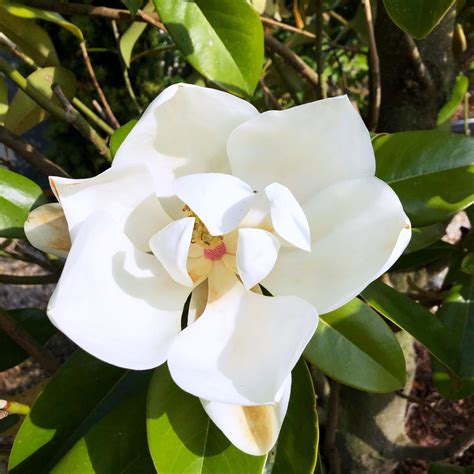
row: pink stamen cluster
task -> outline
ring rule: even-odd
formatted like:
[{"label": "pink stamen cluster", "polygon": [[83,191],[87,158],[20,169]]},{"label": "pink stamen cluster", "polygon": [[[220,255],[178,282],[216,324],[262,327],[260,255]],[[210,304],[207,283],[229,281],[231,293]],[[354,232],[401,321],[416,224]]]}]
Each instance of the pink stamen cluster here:
[{"label": "pink stamen cluster", "polygon": [[213,261],[215,261],[219,260],[226,254],[227,250],[225,245],[223,241],[216,246],[212,248],[204,248],[203,251],[204,257]]}]

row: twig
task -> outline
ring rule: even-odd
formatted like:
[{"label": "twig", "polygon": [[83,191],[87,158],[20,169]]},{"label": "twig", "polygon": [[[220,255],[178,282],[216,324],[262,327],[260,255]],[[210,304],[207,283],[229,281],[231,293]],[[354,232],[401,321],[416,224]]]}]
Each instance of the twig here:
[{"label": "twig", "polygon": [[143,51],[139,53],[132,57],[130,61],[131,63],[141,58],[151,56],[158,55],[164,52],[176,49],[176,45],[172,44],[172,45],[161,46],[159,47]]},{"label": "twig", "polygon": [[267,17],[261,16],[261,22],[266,26],[286,30],[306,37],[311,39],[315,39],[316,35],[308,31],[300,29],[291,25],[286,24]]},{"label": "twig", "polygon": [[0,274],[0,284],[23,285],[40,285],[57,283],[59,276],[56,274],[39,275],[23,276],[3,274]]},{"label": "twig", "polygon": [[110,151],[102,139],[98,136],[96,132],[91,133],[93,129],[89,125],[72,105],[66,97],[58,84],[54,83],[52,87],[53,92],[63,106],[65,119],[67,121],[72,125],[85,137],[98,149],[100,153],[106,157],[108,161],[111,161],[111,156]]},{"label": "twig", "polygon": [[3,33],[0,33],[0,45],[6,48],[17,57],[34,70],[38,69],[38,67],[35,63],[33,59],[27,55],[12,41]]},{"label": "twig", "polygon": [[68,173],[58,165],[51,161],[40,153],[34,147],[19,136],[11,132],[4,126],[0,125],[0,142],[7,146],[30,164],[47,176],[53,175],[56,176],[69,177]]},{"label": "twig", "polygon": [[83,59],[85,63],[94,87],[104,107],[107,116],[112,126],[117,129],[121,127],[111,108],[99,83],[96,76],[89,57],[86,46],[85,41],[80,41],[80,49]]},{"label": "twig", "polygon": [[471,131],[469,125],[469,120],[470,102],[469,100],[471,95],[467,91],[464,97],[464,112],[463,116],[464,122],[464,134],[465,136],[469,136],[471,135]]},{"label": "twig", "polygon": [[282,106],[281,105],[275,97],[268,86],[267,86],[265,82],[264,77],[262,77],[259,81],[261,87],[265,95],[265,96],[274,108],[278,110],[282,110]]},{"label": "twig", "polygon": [[276,53],[305,78],[311,85],[316,86],[318,85],[318,74],[312,69],[295,53],[289,48],[275,38],[269,33],[265,31],[265,43],[268,49]]},{"label": "twig", "polygon": [[103,119],[96,114],[88,107],[81,101],[77,97],[73,97],[72,104],[88,118],[92,122],[98,126],[106,133],[109,135],[113,134],[115,130],[108,125]]},{"label": "twig", "polygon": [[319,78],[318,83],[316,87],[318,99],[325,99],[327,96],[326,84],[324,78],[324,60],[322,52],[323,28],[323,9],[322,0],[316,0],[316,61],[318,77]]},{"label": "twig", "polygon": [[[0,57],[0,70],[13,82],[39,105],[45,110],[60,119],[70,122],[70,117],[68,118],[64,110],[48,98],[8,63],[7,61]],[[74,127],[87,139],[96,146],[100,153],[106,157],[110,161],[111,157],[110,151],[105,143],[92,126],[75,110],[76,114]]]},{"label": "twig", "polygon": [[429,71],[426,67],[424,63],[418,48],[415,42],[411,36],[405,33],[403,36],[407,45],[410,59],[418,77],[428,91],[432,91],[434,88],[434,84],[431,75]]},{"label": "twig", "polygon": [[364,3],[364,8],[369,46],[370,78],[370,102],[369,107],[370,111],[369,122],[369,128],[372,132],[376,130],[379,118],[381,102],[381,83],[379,59],[375,37],[370,0],[360,0]]},{"label": "twig", "polygon": [[324,443],[324,450],[328,459],[329,469],[329,474],[341,474],[341,460],[336,445],[336,434],[338,425],[339,411],[339,400],[340,384],[334,380],[330,380],[330,390],[328,412],[328,417],[326,425],[326,431]]},{"label": "twig", "polygon": [[31,337],[29,333],[24,330],[22,326],[18,323],[4,310],[0,308],[0,329],[5,333],[23,349],[30,355],[36,359],[43,368],[51,374],[53,374],[59,369],[59,364],[49,351],[41,346],[35,339]]}]

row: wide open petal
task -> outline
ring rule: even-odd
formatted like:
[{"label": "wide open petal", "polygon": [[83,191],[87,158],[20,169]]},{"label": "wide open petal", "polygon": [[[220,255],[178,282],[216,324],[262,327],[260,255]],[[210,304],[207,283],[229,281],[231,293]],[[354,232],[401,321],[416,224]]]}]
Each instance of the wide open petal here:
[{"label": "wide open petal", "polygon": [[262,283],[273,295],[297,295],[312,303],[321,315],[334,310],[346,303],[362,291],[365,287],[388,269],[397,260],[407,245],[411,235],[410,223],[397,196],[389,186],[377,178],[365,178],[340,182],[323,190],[306,203],[304,210],[310,224],[312,239],[312,250],[310,254],[296,249],[282,248],[277,262],[272,272]]},{"label": "wide open petal", "polygon": [[226,152],[227,137],[234,128],[252,117],[258,115],[258,111],[249,103],[230,94],[213,89],[186,84],[176,84],[165,89],[149,106],[116,153],[112,167],[118,167],[139,162],[147,162],[155,178],[158,195],[164,197],[173,195],[173,182],[175,178],[190,174],[208,172],[228,173],[230,169]]},{"label": "wide open petal", "polygon": [[234,130],[229,137],[227,149],[233,174],[248,182],[255,190],[260,191],[273,182],[278,182],[288,187],[294,194],[298,202],[302,203],[317,191],[333,183],[341,180],[374,175],[375,169],[375,161],[369,133],[360,117],[346,96],[342,96],[313,102],[282,111],[268,111],[244,123]]},{"label": "wide open petal", "polygon": [[59,203],[49,203],[41,206],[30,212],[24,226],[25,235],[33,246],[47,253],[53,254],[63,258],[67,257],[71,244],[67,222],[64,215],[63,209]]},{"label": "wide open petal", "polygon": [[84,222],[75,239],[62,274],[48,307],[48,316],[57,327],[83,349],[100,359],[118,366],[138,370],[156,367],[166,360],[171,342],[179,332],[182,311],[189,289],[173,281],[154,256],[141,252],[134,247],[122,232],[121,226],[105,213],[95,213]]},{"label": "wide open petal", "polygon": [[175,190],[176,194],[205,224],[211,235],[216,236],[227,234],[237,227],[250,210],[255,197],[252,188],[240,179],[228,174],[212,173],[202,173],[182,177],[176,181]]},{"label": "wide open petal", "polygon": [[149,251],[149,240],[153,234],[171,222],[171,219],[164,210],[155,194],[153,178],[145,165],[137,165],[121,168],[112,168],[92,178],[78,180],[58,177],[49,177],[52,189],[62,206],[68,223],[71,237],[73,241],[78,232],[81,225],[93,212],[104,211],[113,216],[116,221],[122,226],[122,230],[132,241],[139,248],[144,251]]},{"label": "wide open petal", "polygon": [[173,380],[184,390],[206,400],[239,405],[255,405],[272,404],[280,400],[282,387],[316,328],[318,319],[315,309],[305,301],[296,297],[267,297],[246,290],[235,275],[224,266],[222,262],[216,261],[209,277],[209,299],[206,309],[199,319],[180,333],[173,344],[168,357],[168,363]]},{"label": "wide open petal", "polygon": [[275,444],[287,411],[291,390],[291,374],[285,382],[282,397],[279,402],[272,405],[248,406],[225,404],[201,399],[201,403],[211,419],[234,445],[241,450],[249,454],[258,456],[268,453]]}]

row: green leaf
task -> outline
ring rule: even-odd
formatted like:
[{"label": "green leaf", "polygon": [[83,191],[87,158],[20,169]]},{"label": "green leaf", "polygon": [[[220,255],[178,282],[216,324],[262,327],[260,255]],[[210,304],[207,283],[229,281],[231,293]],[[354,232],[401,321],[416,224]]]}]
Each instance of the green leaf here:
[{"label": "green leaf", "polygon": [[[119,45],[120,53],[125,64],[127,68],[129,68],[133,49],[136,43],[146,28],[148,24],[139,22],[134,22],[125,32],[120,39]],[[150,11],[150,6],[152,10],[154,6],[150,3],[145,7],[144,11]]]},{"label": "green leaf", "polygon": [[147,403],[147,421],[148,443],[150,451],[156,470],[161,474],[187,473],[192,474],[210,473],[229,474],[243,473],[248,474],[261,473],[267,456],[253,456],[243,453],[231,444],[220,430],[212,423],[202,407],[199,399],[181,390],[173,381],[165,363],[155,370],[149,389]]},{"label": "green leaf", "polygon": [[447,103],[443,106],[438,115],[437,122],[437,126],[441,126],[450,120],[457,110],[459,105],[463,101],[464,97],[468,90],[469,84],[469,79],[463,74],[461,74],[456,77],[456,80],[451,93],[451,96]]},{"label": "green leaf", "polygon": [[43,20],[57,24],[74,34],[80,41],[84,40],[82,32],[77,26],[63,18],[62,16],[57,13],[39,9],[6,0],[0,0],[0,7],[4,9],[9,13],[17,17],[34,20]]},{"label": "green leaf", "polygon": [[377,176],[389,184],[400,198],[413,226],[425,226],[444,220],[472,203],[474,199],[474,141],[470,137],[435,131],[416,131],[390,134],[379,136],[374,140],[377,168]]},{"label": "green leaf", "polygon": [[35,207],[46,202],[46,199],[42,192],[41,188],[29,179],[21,175],[0,167],[0,237],[13,238],[24,238],[24,234],[23,227],[28,215],[29,211]]},{"label": "green leaf", "polygon": [[433,374],[433,379],[438,390],[447,399],[458,399],[465,398],[474,392],[474,280],[474,276],[463,275],[451,290],[437,314],[439,318],[445,325],[454,340],[454,354],[456,362],[455,369],[461,380],[461,387],[453,386],[445,368],[435,360],[432,360]]},{"label": "green leaf", "polygon": [[449,368],[450,372],[455,378],[456,368],[456,362],[454,352],[454,343],[446,326],[434,315],[413,300],[378,280],[367,287],[361,294],[364,299],[371,306],[392,322],[410,334],[428,349],[431,354],[444,365]]},{"label": "green leaf", "polygon": [[34,404],[30,413],[25,419],[15,439],[9,461],[9,473],[14,474],[45,474],[50,472],[50,466],[67,452],[82,435],[88,431],[91,425],[107,413],[113,405],[114,390],[120,385],[119,381],[127,375],[127,371],[107,364],[83,352],[78,350],[66,362],[49,382]]},{"label": "green leaf", "polygon": [[109,147],[113,158],[122,143],[138,121],[137,119],[133,119],[128,122],[120,127],[119,129],[115,130],[110,139]]},{"label": "green leaf", "polygon": [[6,115],[8,108],[8,90],[6,80],[4,76],[0,76],[0,125],[4,125]]},{"label": "green leaf", "polygon": [[[24,308],[8,311],[9,315],[18,323],[40,344],[44,344],[56,331],[54,327],[50,322],[45,312],[39,309],[33,308]],[[27,359],[29,355],[4,333],[0,331],[0,372],[15,366]]]},{"label": "green leaf", "polygon": [[38,66],[54,66],[59,65],[59,60],[53,43],[47,32],[41,27],[37,25],[31,20],[20,18],[10,14],[5,9],[0,7],[0,30],[17,45],[18,45],[23,52],[33,59]]},{"label": "green leaf", "polygon": [[448,262],[450,258],[460,250],[455,246],[442,241],[438,241],[431,245],[422,249],[401,256],[391,268],[390,271],[406,271],[418,268],[442,260]]},{"label": "green leaf", "polygon": [[342,383],[362,390],[381,393],[394,391],[403,387],[405,383],[405,362],[403,353],[393,333],[384,321],[364,303],[355,299],[335,311],[321,315],[317,330],[305,350],[304,356],[311,362],[332,378]]},{"label": "green leaf", "polygon": [[263,63],[264,44],[263,29],[259,16],[246,0],[194,0],[190,1],[174,0],[154,0],[155,7],[177,46],[191,65],[204,76],[231,91],[244,96],[251,96],[258,82]]},{"label": "green leaf", "polygon": [[461,265],[461,270],[466,273],[472,275],[474,275],[474,251],[470,251],[463,259]]},{"label": "green leaf", "polygon": [[445,222],[439,222],[428,226],[412,228],[412,234],[411,239],[407,247],[404,252],[404,254],[408,254],[425,248],[436,242],[444,236],[447,225]]},{"label": "green leaf", "polygon": [[296,473],[301,474],[314,474],[318,454],[319,430],[315,394],[310,372],[303,357],[292,371],[292,382],[291,395],[287,413],[279,435],[273,467],[271,473],[278,474]]},{"label": "green leaf", "polygon": [[135,16],[138,11],[141,7],[143,3],[143,0],[122,0],[122,3],[128,8],[131,13],[131,14]]},{"label": "green leaf", "polygon": [[392,20],[398,27],[417,39],[421,39],[427,36],[437,25],[442,19],[449,9],[455,2],[455,0],[384,0],[384,4],[387,11]]},{"label": "green leaf", "polygon": [[445,463],[434,463],[429,466],[428,474],[472,474],[474,471],[474,465],[468,466],[463,467],[463,466],[454,465]]},{"label": "green leaf", "polygon": [[[22,90],[18,90],[10,104],[6,117],[5,124],[11,131],[17,134],[21,134],[43,121],[46,117],[46,111],[42,108]],[[64,93],[70,100],[74,97],[76,90],[76,80],[74,74],[70,71],[61,67],[48,67],[39,69],[28,76],[28,82],[59,106],[60,104],[56,97],[54,97],[51,87],[53,83],[59,84]]]},{"label": "green leaf", "polygon": [[85,432],[67,453],[51,470],[51,474],[69,474],[73,473],[88,474],[104,473],[123,474],[141,473],[146,474],[155,472],[151,458],[148,450],[146,434],[146,422],[145,418],[147,385],[153,371],[127,373],[127,391],[120,396],[120,400],[109,413]]}]

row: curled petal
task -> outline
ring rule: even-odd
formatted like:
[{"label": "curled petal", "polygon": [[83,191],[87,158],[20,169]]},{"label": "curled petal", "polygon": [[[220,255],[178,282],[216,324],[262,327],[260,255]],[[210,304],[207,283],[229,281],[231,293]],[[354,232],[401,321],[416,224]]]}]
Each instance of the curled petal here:
[{"label": "curled petal", "polygon": [[274,404],[280,400],[282,387],[316,328],[318,319],[315,309],[303,300],[295,297],[267,297],[246,290],[234,274],[227,269],[222,262],[216,261],[209,277],[209,298],[205,311],[198,320],[181,332],[173,344],[168,357],[168,364],[173,379],[184,390],[206,400],[237,405],[255,405]]},{"label": "curled petal", "polygon": [[332,311],[345,304],[362,291],[365,287],[382,274],[395,262],[409,242],[411,234],[410,223],[397,196],[389,186],[377,178],[364,178],[339,182],[323,190],[306,203],[304,210],[311,226],[312,250],[310,254],[291,248],[281,249],[279,257],[274,269],[262,283],[272,294],[295,294],[312,303],[321,315]]},{"label": "curled petal", "polygon": [[61,205],[57,203],[51,203],[39,207],[30,212],[24,226],[26,236],[31,244],[35,247],[47,253],[53,254],[63,258],[67,257],[71,244],[67,223]]},{"label": "curled petal", "polygon": [[215,173],[204,173],[191,175],[180,178],[176,181],[176,195],[189,206],[194,213],[199,217],[213,236],[224,235],[237,227],[248,212],[252,205],[254,198],[253,190],[246,183],[231,175]]},{"label": "curled petal", "polygon": [[50,301],[47,312],[53,323],[79,346],[96,357],[114,365],[137,370],[154,368],[166,360],[171,342],[179,332],[182,312],[189,289],[174,282],[153,255],[146,254],[136,249],[121,231],[121,226],[105,213],[98,213],[90,216],[82,225],[74,241],[59,282]]},{"label": "curled petal", "polygon": [[249,454],[258,456],[268,453],[275,444],[287,411],[291,389],[291,374],[285,382],[282,397],[279,402],[272,405],[244,406],[225,404],[201,399],[201,403],[211,419],[234,445],[239,449]]},{"label": "curled petal", "polygon": [[249,103],[230,94],[213,89],[186,84],[176,84],[165,89],[149,106],[117,151],[112,167],[118,167],[143,162],[148,165],[155,179],[158,196],[172,196],[174,192],[173,183],[177,177],[195,173],[212,172],[229,173],[230,169],[226,152],[226,144],[229,134],[235,127],[258,114],[257,110]]},{"label": "curled petal", "polygon": [[273,268],[277,259],[280,246],[279,240],[270,232],[260,229],[254,229],[244,228],[239,230],[239,236],[237,252],[237,266],[238,272],[246,289],[250,289],[264,279],[270,272]]},{"label": "curled petal", "polygon": [[309,103],[281,111],[269,111],[247,121],[235,129],[229,137],[227,148],[233,174],[248,182],[254,190],[263,191],[266,186],[277,181],[290,189],[301,204],[316,192],[340,180],[375,175],[375,160],[369,133],[362,120],[345,95]]}]

